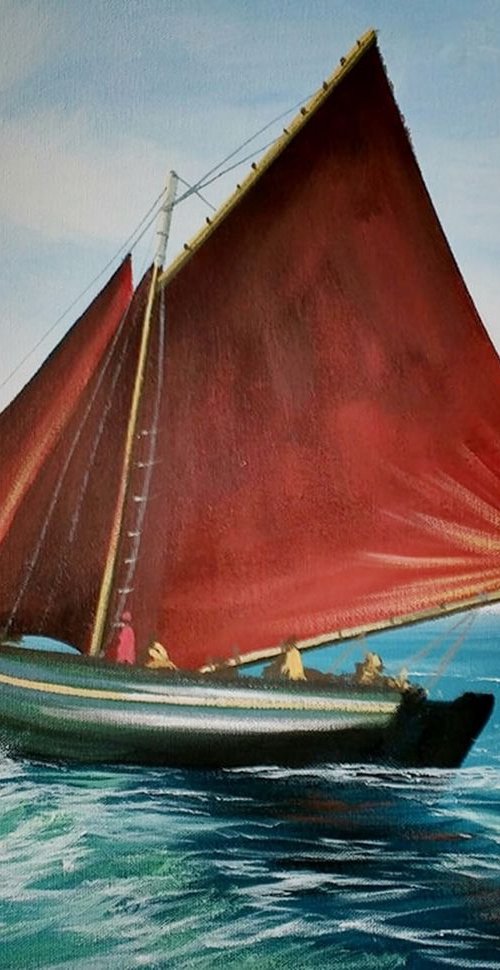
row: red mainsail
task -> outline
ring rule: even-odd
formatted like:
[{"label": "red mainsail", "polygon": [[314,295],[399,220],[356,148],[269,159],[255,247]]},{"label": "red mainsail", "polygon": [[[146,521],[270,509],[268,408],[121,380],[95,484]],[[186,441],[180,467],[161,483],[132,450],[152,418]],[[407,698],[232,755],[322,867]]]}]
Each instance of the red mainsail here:
[{"label": "red mainsail", "polygon": [[[379,627],[500,593],[500,364],[462,280],[427,193],[375,44],[371,42],[275,159],[167,283],[157,299],[121,539],[113,577],[106,643],[124,609],[131,613],[141,659],[151,638],[161,640],[178,666],[191,669],[214,661],[263,655],[288,637],[307,642]],[[139,289],[122,328],[118,323],[129,298],[128,270],[123,269],[89,312],[107,335],[89,357],[88,380],[67,400],[93,329],[82,321],[55,355],[57,367],[64,357],[66,411],[52,401],[51,360],[23,394],[37,394],[33,429],[22,396],[0,418],[1,488],[5,522],[0,554],[0,614],[11,630],[50,633],[87,650],[114,515],[148,276]],[[42,449],[35,428],[48,428]]]},{"label": "red mainsail", "polygon": [[433,209],[376,47],[372,43],[287,146],[166,287],[168,355],[163,433],[165,558],[156,632],[180,666],[195,666],[221,658],[258,653],[290,636],[306,641],[368,625],[377,626],[500,589],[500,365],[475,310]]}]

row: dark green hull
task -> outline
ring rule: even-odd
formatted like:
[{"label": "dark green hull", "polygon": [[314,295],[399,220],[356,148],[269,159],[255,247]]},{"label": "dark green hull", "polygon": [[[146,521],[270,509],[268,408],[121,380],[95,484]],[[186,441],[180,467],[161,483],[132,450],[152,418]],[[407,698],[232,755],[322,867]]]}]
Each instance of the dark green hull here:
[{"label": "dark green hull", "polygon": [[491,714],[494,698],[488,694],[466,694],[452,702],[432,702],[421,696],[409,695],[400,700],[394,692],[363,689],[338,691],[307,685],[285,687],[242,678],[234,683],[218,683],[197,676],[170,675],[61,654],[51,654],[4,646],[0,648],[0,746],[11,755],[108,763],[129,763],[211,768],[260,764],[303,765],[329,762],[393,764],[403,766],[454,767],[460,764]]}]

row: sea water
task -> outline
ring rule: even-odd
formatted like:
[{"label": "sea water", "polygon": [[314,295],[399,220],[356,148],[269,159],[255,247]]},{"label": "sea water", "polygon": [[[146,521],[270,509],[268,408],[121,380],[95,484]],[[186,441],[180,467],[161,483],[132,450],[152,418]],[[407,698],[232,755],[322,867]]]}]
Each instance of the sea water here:
[{"label": "sea water", "polygon": [[[498,708],[460,771],[396,770],[327,765],[312,769],[257,768],[211,772],[163,769],[92,767],[37,763],[0,756],[0,970],[127,970],[131,968],[254,968],[258,970],[434,968],[500,969],[500,614],[481,614],[473,627],[458,627],[453,619],[371,639],[368,645],[381,653],[389,668],[396,669],[396,658],[417,656],[419,680],[431,679],[444,649],[455,641],[461,650],[433,688],[433,696],[451,697],[471,688],[496,692]],[[323,649],[309,664],[327,669],[337,654]],[[426,655],[426,648],[444,630],[448,637]]]}]

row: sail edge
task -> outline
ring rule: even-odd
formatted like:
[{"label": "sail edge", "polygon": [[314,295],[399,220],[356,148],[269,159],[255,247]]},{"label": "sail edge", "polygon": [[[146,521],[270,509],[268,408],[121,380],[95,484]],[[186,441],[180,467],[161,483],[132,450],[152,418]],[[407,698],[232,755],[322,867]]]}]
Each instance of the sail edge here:
[{"label": "sail edge", "polygon": [[[370,635],[390,629],[402,628],[479,608],[500,602],[500,589],[495,591],[474,596],[466,599],[443,604],[437,609],[429,609],[386,619],[370,624],[364,624],[351,628],[332,631],[315,637],[295,640],[293,645],[303,652],[331,644],[336,644]],[[230,667],[238,667],[273,659],[284,651],[282,643],[250,652],[243,656],[228,659],[223,666]],[[218,669],[218,664],[208,663],[198,668],[200,673],[211,673]]]},{"label": "sail edge", "polygon": [[364,55],[377,41],[376,29],[371,28],[358,39],[356,43],[346,55],[340,58],[340,63],[312,96],[302,107],[281,135],[273,143],[261,160],[242,182],[221,205],[206,225],[184,244],[184,249],[158,277],[156,290],[161,291],[178,273],[248,193],[322,105],[331,94],[333,89],[344,79]]}]

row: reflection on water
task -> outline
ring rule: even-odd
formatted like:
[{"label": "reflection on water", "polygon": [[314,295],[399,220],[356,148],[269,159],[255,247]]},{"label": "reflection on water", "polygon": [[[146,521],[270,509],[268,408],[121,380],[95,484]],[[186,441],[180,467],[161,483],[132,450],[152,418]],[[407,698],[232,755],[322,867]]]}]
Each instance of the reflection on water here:
[{"label": "reflection on water", "polygon": [[0,881],[0,910],[9,968],[70,967],[116,968],[141,967],[229,967],[344,967],[367,970],[371,967],[500,967],[500,818],[498,800],[500,769],[494,766],[450,772],[392,771],[335,767],[291,772],[275,769],[228,771],[216,774],[143,769],[101,770],[15,763],[5,759],[0,764],[2,807],[0,823],[2,863],[8,878]]}]

